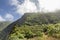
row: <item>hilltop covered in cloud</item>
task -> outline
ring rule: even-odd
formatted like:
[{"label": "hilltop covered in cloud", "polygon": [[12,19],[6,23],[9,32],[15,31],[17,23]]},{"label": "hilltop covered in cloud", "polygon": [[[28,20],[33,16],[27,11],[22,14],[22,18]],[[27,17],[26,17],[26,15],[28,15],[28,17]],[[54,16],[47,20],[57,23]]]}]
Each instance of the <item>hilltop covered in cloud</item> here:
[{"label": "hilltop covered in cloud", "polygon": [[[0,19],[3,20],[1,19],[8,20],[12,19],[11,20],[13,19],[14,21],[18,19],[19,17],[20,19],[23,14],[29,12],[27,13],[31,12],[29,13],[34,12],[54,12],[56,10],[60,10],[60,0],[0,0],[0,14],[1,18]],[[12,17],[7,17],[6,19],[6,16],[7,14],[11,14],[7,16],[10,16]],[[13,16],[11,16],[11,15],[12,15]],[[9,19],[7,19],[7,18],[8,18]]]}]

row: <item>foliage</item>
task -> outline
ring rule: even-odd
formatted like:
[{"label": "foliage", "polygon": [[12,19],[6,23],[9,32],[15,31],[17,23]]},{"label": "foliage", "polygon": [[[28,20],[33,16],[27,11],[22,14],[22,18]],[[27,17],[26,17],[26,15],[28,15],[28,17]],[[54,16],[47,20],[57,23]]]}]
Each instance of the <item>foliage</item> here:
[{"label": "foliage", "polygon": [[[17,25],[17,22],[15,26],[14,24],[14,27],[12,31],[9,36],[10,40],[14,39],[15,38],[18,40],[18,39],[22,39],[27,38],[27,39],[37,37],[43,37],[43,34],[54,37],[59,38],[60,38],[60,13],[57,14],[55,13],[56,14],[52,13],[47,14],[49,13],[42,14],[41,12],[41,14],[37,13],[33,14],[35,13],[29,14],[28,13],[26,14],[22,17],[21,21],[22,19],[21,23],[22,21],[22,24],[18,23]],[[12,35],[12,39],[11,37]]]},{"label": "foliage", "polygon": [[31,26],[24,25],[20,27],[16,26],[15,27],[13,31],[11,32],[10,37],[11,39],[11,37],[14,38],[16,37],[20,39],[23,38],[21,39],[25,38],[29,39],[30,38],[38,37],[42,37],[44,33],[45,34],[49,36],[52,36],[58,38],[56,37],[60,38],[59,34],[60,36],[60,23],[56,23],[58,24],[50,24],[46,25],[46,24],[41,25]]}]

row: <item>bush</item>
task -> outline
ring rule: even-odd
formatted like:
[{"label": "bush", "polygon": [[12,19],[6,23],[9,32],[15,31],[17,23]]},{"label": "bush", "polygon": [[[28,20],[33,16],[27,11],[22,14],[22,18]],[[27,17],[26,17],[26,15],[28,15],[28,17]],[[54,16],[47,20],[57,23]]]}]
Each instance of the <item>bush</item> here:
[{"label": "bush", "polygon": [[33,32],[29,30],[25,31],[25,38],[28,38],[26,39],[31,38],[33,37]]},{"label": "bush", "polygon": [[41,25],[35,25],[33,26],[23,25],[20,27],[15,26],[15,27],[11,33],[10,36],[11,39],[15,39],[13,38],[20,39],[27,38],[27,39],[35,37],[42,37],[43,35],[43,34],[51,36],[60,38],[60,25],[58,24],[43,24]]},{"label": "bush", "polygon": [[36,36],[41,37],[43,36],[43,33],[39,31],[37,31],[36,34]]}]

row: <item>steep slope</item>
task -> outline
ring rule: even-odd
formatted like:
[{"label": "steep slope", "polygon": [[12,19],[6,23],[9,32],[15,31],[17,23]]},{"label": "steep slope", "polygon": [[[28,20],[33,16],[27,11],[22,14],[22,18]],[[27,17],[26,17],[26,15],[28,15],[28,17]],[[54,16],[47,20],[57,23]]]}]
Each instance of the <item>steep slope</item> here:
[{"label": "steep slope", "polygon": [[[48,24],[53,24],[60,23],[60,13],[48,13],[50,14],[46,13],[42,14],[44,13],[26,13],[22,16],[23,17],[19,19],[8,26],[2,31],[1,30],[0,36],[0,40],[7,40],[10,33],[12,32],[16,25],[19,26],[18,28],[24,25],[31,26],[35,27],[33,26],[37,25]],[[40,29],[41,29],[41,28],[40,27]]]},{"label": "steep slope", "polygon": [[1,31],[8,26],[11,22],[9,21],[2,21],[4,22],[0,22],[0,31]]},{"label": "steep slope", "polygon": [[23,21],[24,23],[25,16],[25,14],[22,18],[14,22],[9,25],[3,30],[0,32],[0,40],[8,40],[9,33],[10,33],[16,24],[22,24]]},{"label": "steep slope", "polygon": [[46,24],[50,23],[54,24],[59,22],[60,24],[60,13],[44,13],[46,14],[42,13],[26,13],[24,17],[23,16],[23,21],[22,22],[26,24],[31,23],[33,25],[35,25],[35,23],[40,25],[41,24]]}]

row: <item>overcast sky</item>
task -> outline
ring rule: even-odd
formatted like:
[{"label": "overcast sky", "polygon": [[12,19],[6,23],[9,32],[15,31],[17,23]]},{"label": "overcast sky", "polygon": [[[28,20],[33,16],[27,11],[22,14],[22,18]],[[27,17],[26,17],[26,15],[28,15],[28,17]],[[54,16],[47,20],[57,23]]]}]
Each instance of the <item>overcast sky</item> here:
[{"label": "overcast sky", "polygon": [[60,0],[0,0],[0,21],[5,21],[10,20],[8,21],[16,20],[21,17],[24,13],[29,12],[37,12],[42,10],[46,12],[47,11],[52,12],[50,11],[54,11],[60,9]]}]

